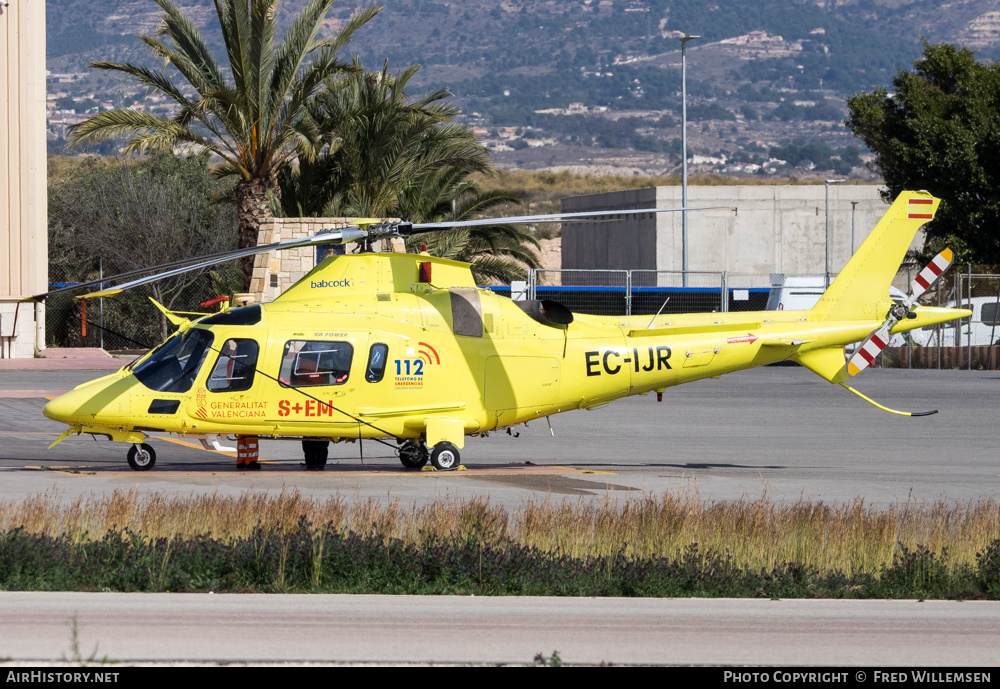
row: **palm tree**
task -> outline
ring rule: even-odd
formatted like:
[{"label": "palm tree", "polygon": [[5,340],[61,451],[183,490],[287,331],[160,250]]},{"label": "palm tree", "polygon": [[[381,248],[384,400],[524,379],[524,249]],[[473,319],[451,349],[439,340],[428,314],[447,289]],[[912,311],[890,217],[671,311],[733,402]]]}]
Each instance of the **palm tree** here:
[{"label": "palm tree", "polygon": [[[315,145],[322,152],[311,160],[300,160],[297,166],[287,166],[279,175],[283,211],[289,216],[343,216],[398,217],[415,222],[433,222],[451,219],[470,219],[504,205],[521,203],[518,197],[504,190],[484,193],[467,178],[474,172],[490,174],[493,170],[486,151],[470,129],[452,122],[459,110],[445,100],[450,94],[444,88],[412,101],[404,92],[418,65],[392,75],[386,62],[380,71],[364,72],[356,60],[353,74],[329,84],[309,109],[322,138]],[[540,265],[530,246],[539,247],[534,235],[523,227],[505,226],[430,233],[408,243],[411,251],[426,243],[431,254],[472,263],[476,280],[503,282],[523,278],[524,268]]]},{"label": "palm tree", "polygon": [[[408,239],[408,248],[415,251],[423,243],[432,255],[470,263],[474,277],[478,284],[496,283],[505,284],[525,278],[525,268],[540,268],[538,256],[531,247],[539,248],[539,242],[532,232],[523,225],[499,225],[458,228],[416,235]],[[398,215],[414,222],[442,222],[474,219],[495,212],[497,208],[523,203],[519,196],[502,189],[484,192],[469,178],[469,172],[451,166],[428,173],[407,188],[396,211]]]},{"label": "palm tree", "polygon": [[289,166],[280,177],[283,207],[286,215],[386,217],[398,204],[401,194],[416,179],[447,166],[460,170],[485,172],[491,169],[487,152],[470,130],[451,121],[460,111],[445,100],[451,94],[443,88],[411,102],[404,89],[420,66],[412,66],[400,73],[391,74],[386,61],[380,71],[365,72],[355,57],[353,72],[342,79],[328,81],[328,88],[319,94],[308,110],[320,137],[313,146],[321,152],[313,160],[299,160],[296,168]]},{"label": "palm tree", "polygon": [[[355,32],[379,12],[379,6],[358,11],[333,38],[317,38],[321,25],[334,0],[312,0],[293,20],[280,44],[275,43],[278,0],[214,0],[227,53],[229,80],[192,21],[183,15],[169,0],[155,0],[163,10],[163,23],[158,33],[165,41],[148,35],[139,37],[157,57],[174,66],[194,92],[192,97],[166,73],[130,63],[95,62],[92,67],[123,72],[173,100],[179,108],[171,118],[131,109],[116,109],[99,114],[73,127],[70,141],[75,144],[122,135],[131,136],[124,152],[171,151],[180,146],[209,151],[223,160],[216,171],[220,176],[235,175],[239,247],[256,246],[260,222],[271,216],[269,196],[280,194],[275,173],[298,155],[306,161],[317,152],[314,145],[319,139],[313,120],[307,115],[307,106],[333,76],[351,71],[353,67],[336,56]],[[244,289],[249,287],[253,258],[243,260]]]}]

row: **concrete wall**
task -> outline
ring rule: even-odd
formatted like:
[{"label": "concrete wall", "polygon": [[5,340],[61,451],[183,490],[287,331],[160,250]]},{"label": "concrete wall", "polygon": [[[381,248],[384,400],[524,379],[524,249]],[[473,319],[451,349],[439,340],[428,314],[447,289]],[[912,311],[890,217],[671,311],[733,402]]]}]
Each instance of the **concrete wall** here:
[{"label": "concrete wall", "polygon": [[47,291],[48,274],[45,102],[45,2],[20,0],[0,7],[0,335],[10,335],[17,310],[16,340],[0,336],[0,356],[33,357],[36,342],[39,349],[44,348],[44,306],[30,303],[17,304],[20,298]]},{"label": "concrete wall", "polygon": [[[823,274],[825,265],[825,185],[789,185],[785,186],[688,186],[688,206],[720,206],[710,210],[688,211],[689,270],[747,273]],[[680,213],[661,213],[610,223],[563,224],[562,235],[562,268],[592,268],[682,270],[682,218]],[[851,256],[851,230],[852,202],[856,202],[854,248],[860,244],[888,208],[878,194],[880,187],[868,185],[830,185],[830,242],[831,272],[838,272]],[[681,189],[678,185],[566,198],[562,205],[564,212],[681,206]],[[918,235],[914,245],[922,245],[922,235]]]},{"label": "concrete wall", "polygon": [[[639,216],[623,216],[621,220],[614,216],[592,223],[563,223],[562,228],[562,268],[652,269],[657,269],[657,219],[651,213]],[[562,212],[596,211],[658,207],[658,194],[662,187],[658,187],[566,198],[562,202]]]}]

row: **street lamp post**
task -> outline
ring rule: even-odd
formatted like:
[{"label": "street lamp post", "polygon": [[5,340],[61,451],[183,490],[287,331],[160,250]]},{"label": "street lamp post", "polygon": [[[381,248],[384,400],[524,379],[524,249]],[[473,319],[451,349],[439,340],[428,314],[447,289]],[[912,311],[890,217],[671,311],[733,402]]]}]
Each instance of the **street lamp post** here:
[{"label": "street lamp post", "polygon": [[830,252],[830,237],[829,214],[829,185],[839,183],[846,181],[845,179],[829,179],[825,181],[825,281],[827,288],[829,285],[829,276],[831,271]]},{"label": "street lamp post", "polygon": [[852,201],[851,203],[852,207],[851,224],[852,231],[851,236],[852,240],[851,249],[851,255],[853,256],[855,249],[855,216],[856,206],[860,203],[857,201]]},{"label": "street lamp post", "polygon": [[697,35],[686,35],[680,39],[681,44],[682,78],[682,283],[684,287],[688,286],[689,255],[688,250],[687,194],[687,183],[688,179],[687,166],[688,151],[686,130],[687,126],[686,103],[686,43],[701,37]]}]

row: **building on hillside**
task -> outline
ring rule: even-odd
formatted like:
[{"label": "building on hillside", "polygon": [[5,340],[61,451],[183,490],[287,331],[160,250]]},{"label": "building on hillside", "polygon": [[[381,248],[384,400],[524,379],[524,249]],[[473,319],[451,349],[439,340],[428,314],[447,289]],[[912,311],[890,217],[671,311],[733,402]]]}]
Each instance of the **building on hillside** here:
[{"label": "building on hillside", "polygon": [[[785,273],[789,275],[824,274],[826,247],[825,184],[772,186],[688,186],[688,207],[709,206],[707,210],[688,210],[689,270],[757,274]],[[682,213],[674,212],[627,217],[617,221],[565,224],[562,230],[562,269],[637,269],[675,271],[682,270]],[[857,248],[889,207],[879,197],[879,187],[871,185],[829,185],[830,272],[837,273],[850,258],[852,243],[852,203],[855,227],[854,244]],[[650,188],[573,197],[562,200],[562,212],[649,208],[680,208],[681,186]],[[915,241],[915,247],[923,244],[922,232]]]},{"label": "building on hillside", "polygon": [[0,79],[0,179],[3,200],[0,204],[0,357],[32,357],[36,348],[44,348],[44,305],[19,301],[24,297],[46,291],[48,282],[46,154],[45,3],[19,1],[0,4],[0,55],[4,56],[5,79]]}]

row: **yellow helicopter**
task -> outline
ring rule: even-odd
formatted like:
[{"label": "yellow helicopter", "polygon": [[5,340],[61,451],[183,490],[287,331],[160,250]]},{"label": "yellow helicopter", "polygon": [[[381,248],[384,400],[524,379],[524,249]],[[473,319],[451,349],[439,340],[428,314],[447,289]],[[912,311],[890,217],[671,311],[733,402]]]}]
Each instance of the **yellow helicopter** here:
[{"label": "yellow helicopter", "polygon": [[[254,446],[258,438],[303,440],[309,467],[321,468],[329,440],[393,439],[405,468],[458,469],[465,437],[488,433],[569,410],[593,408],[629,395],[656,393],[658,401],[667,387],[785,360],[795,361],[832,383],[839,384],[887,412],[917,416],[880,406],[846,384],[868,365],[894,334],[971,315],[964,309],[914,307],[917,298],[952,262],[946,249],[914,281],[909,298],[900,305],[889,299],[889,286],[918,228],[934,216],[939,200],[924,192],[903,192],[818,302],[811,310],[612,317],[576,314],[551,301],[514,301],[476,286],[469,265],[424,254],[364,253],[329,257],[272,302],[228,308],[204,317],[166,312],[178,331],[152,351],[117,372],[82,385],[46,404],[44,414],[69,426],[50,448],[73,434],[89,434],[131,444],[127,462],[135,470],[152,469],[157,457],[145,440],[148,434],[178,434],[217,448],[229,437]],[[361,242],[460,225],[501,223],[600,215],[591,213],[428,224],[395,223],[326,231],[309,238],[231,252],[86,296],[108,296],[139,284],[249,254],[305,244]],[[850,361],[845,361],[844,346],[864,340]]]}]

